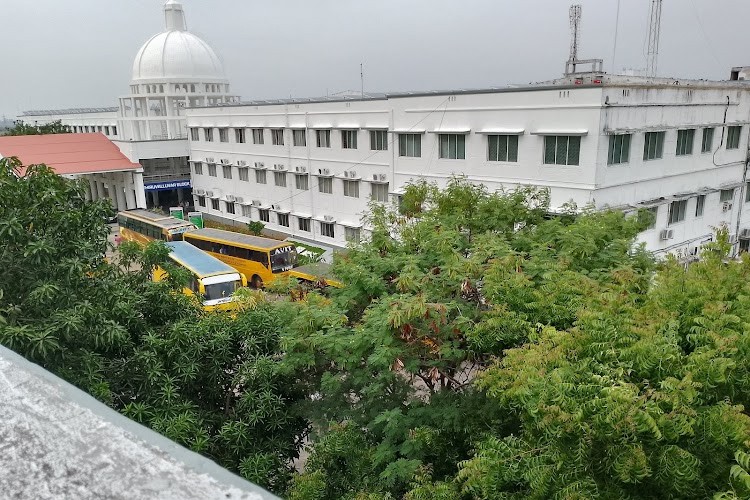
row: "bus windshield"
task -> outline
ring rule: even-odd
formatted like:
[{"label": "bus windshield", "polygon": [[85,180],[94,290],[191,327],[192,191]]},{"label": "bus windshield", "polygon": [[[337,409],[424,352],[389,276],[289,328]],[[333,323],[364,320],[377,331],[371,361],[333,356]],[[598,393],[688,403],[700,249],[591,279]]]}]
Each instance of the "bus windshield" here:
[{"label": "bus windshield", "polygon": [[271,256],[270,256],[272,272],[277,273],[291,270],[293,268],[297,265],[297,253],[295,247],[291,246],[278,248],[271,251]]},{"label": "bus windshield", "polygon": [[241,285],[240,281],[234,280],[230,281],[205,285],[205,300],[217,300],[231,297],[234,293]]}]

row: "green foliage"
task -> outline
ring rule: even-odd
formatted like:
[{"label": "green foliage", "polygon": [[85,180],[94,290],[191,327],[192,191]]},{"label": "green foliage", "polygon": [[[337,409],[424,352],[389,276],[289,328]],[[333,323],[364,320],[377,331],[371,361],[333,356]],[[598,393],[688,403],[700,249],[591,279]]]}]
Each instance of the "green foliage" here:
[{"label": "green foliage", "polygon": [[262,232],[265,227],[264,223],[260,221],[251,221],[247,223],[247,227],[251,235],[261,236]]},{"label": "green foliage", "polygon": [[47,124],[37,125],[38,124],[31,125],[19,120],[15,122],[13,127],[5,131],[4,135],[8,136],[31,135],[56,134],[70,133],[69,129],[66,125],[62,125],[61,120],[57,120]]}]

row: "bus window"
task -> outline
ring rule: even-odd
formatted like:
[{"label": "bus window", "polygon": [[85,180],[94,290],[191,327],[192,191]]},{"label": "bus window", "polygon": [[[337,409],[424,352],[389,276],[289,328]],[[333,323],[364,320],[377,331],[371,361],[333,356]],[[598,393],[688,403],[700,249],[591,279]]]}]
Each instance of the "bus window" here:
[{"label": "bus window", "polygon": [[205,300],[215,300],[230,297],[238,288],[240,284],[238,281],[228,281],[230,282],[217,283],[209,285],[205,285]]},{"label": "bus window", "polygon": [[289,247],[284,247],[273,250],[271,256],[271,266],[272,272],[276,273],[290,270],[297,264],[297,257],[296,250],[291,246]]}]

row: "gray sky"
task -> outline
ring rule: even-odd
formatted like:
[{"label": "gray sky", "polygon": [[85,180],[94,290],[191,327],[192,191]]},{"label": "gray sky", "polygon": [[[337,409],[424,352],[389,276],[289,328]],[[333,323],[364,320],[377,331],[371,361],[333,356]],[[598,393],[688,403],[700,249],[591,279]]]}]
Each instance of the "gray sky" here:
[{"label": "gray sky", "polygon": [[[560,76],[569,50],[568,0],[307,0],[183,0],[189,29],[206,40],[222,58],[233,88],[243,99],[322,95],[348,89],[359,89],[359,63],[365,63],[365,91],[386,91],[473,88],[543,80]],[[133,58],[141,45],[152,35],[163,30],[162,0],[0,0],[3,27],[0,54],[0,115],[11,117],[23,110],[116,105],[116,97],[127,92]],[[750,18],[750,2],[746,0],[664,0],[659,73],[666,76],[724,79],[733,65],[750,65],[746,20]],[[606,71],[611,71],[617,0],[583,0],[582,57],[604,58]],[[621,0],[616,68],[644,68],[645,41],[651,0]]]}]

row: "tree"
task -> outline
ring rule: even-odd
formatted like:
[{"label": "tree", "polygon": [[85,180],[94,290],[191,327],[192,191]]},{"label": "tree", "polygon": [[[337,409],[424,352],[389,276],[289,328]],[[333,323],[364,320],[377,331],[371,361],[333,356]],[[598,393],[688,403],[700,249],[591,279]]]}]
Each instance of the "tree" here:
[{"label": "tree", "polygon": [[31,125],[19,120],[14,122],[14,126],[11,128],[6,130],[3,135],[9,136],[28,135],[61,134],[66,133],[70,133],[69,127],[62,124],[61,120],[57,120],[50,123],[38,125],[38,124]]},{"label": "tree", "polygon": [[247,223],[248,230],[249,230],[251,234],[258,236],[262,235],[262,232],[265,226],[265,224],[259,221],[251,221]]}]

